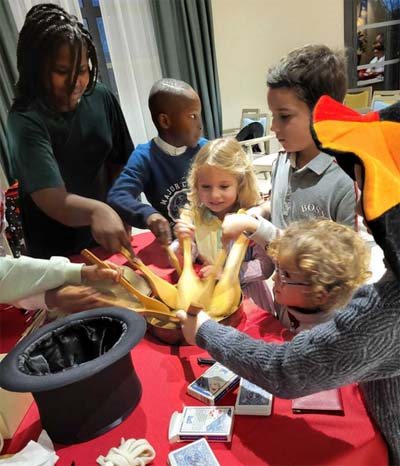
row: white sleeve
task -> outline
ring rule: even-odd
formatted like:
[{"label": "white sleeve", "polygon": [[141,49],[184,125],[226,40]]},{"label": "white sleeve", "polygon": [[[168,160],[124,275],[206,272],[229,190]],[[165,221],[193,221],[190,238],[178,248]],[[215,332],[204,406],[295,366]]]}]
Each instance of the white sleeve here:
[{"label": "white sleeve", "polygon": [[18,308],[29,310],[42,309],[48,309],[45,300],[45,292],[42,292],[42,293],[12,302],[8,303],[13,305]]},{"label": "white sleeve", "polygon": [[279,229],[276,227],[269,221],[258,215],[256,217],[259,222],[257,229],[253,234],[248,235],[248,237],[260,246],[264,248],[268,246],[268,245],[279,233]]},{"label": "white sleeve", "polygon": [[60,257],[53,257],[49,260],[37,259],[23,256],[17,259],[10,256],[0,257],[0,303],[14,303],[25,298],[40,294],[48,290],[53,289],[65,284],[81,284],[81,272],[83,264],[72,264],[66,258]]}]

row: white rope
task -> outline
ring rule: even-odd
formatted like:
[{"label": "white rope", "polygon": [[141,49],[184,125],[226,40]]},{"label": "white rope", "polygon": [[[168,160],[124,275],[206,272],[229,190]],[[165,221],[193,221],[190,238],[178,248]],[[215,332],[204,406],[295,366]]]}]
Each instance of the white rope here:
[{"label": "white rope", "polygon": [[156,454],[154,449],[146,439],[128,439],[126,442],[124,438],[121,438],[121,445],[117,448],[115,447],[111,448],[106,457],[102,456],[102,455],[97,458],[97,463],[101,466],[144,466],[152,462],[155,458]]}]

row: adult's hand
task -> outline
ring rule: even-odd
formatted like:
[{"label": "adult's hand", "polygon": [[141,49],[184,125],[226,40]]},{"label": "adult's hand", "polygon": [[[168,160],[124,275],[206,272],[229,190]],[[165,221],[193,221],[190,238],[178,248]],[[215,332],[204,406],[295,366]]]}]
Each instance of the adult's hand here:
[{"label": "adult's hand", "polygon": [[168,220],[159,213],[153,213],[148,217],[146,221],[147,225],[151,231],[160,243],[161,245],[165,246],[169,245],[172,241],[172,237],[171,230]]},{"label": "adult's hand", "polygon": [[111,262],[106,261],[107,265],[111,268],[102,268],[96,265],[90,265],[92,266],[83,265],[81,273],[82,281],[87,282],[105,280],[109,279],[117,282],[123,273],[122,268]]},{"label": "adult's hand", "polygon": [[104,203],[98,203],[93,211],[91,219],[91,229],[93,237],[102,247],[111,252],[119,252],[122,246],[129,250],[133,254],[130,238],[120,217],[111,207]]},{"label": "adult's hand", "polygon": [[191,311],[190,314],[180,309],[175,315],[180,319],[182,331],[186,341],[192,345],[196,345],[196,341],[195,341],[198,330],[203,323],[210,319],[207,313],[203,311]]},{"label": "adult's hand", "polygon": [[46,304],[49,309],[56,309],[65,313],[72,313],[105,306],[104,302],[99,300],[101,293],[97,290],[89,286],[68,286],[46,291],[45,294],[45,300]]}]

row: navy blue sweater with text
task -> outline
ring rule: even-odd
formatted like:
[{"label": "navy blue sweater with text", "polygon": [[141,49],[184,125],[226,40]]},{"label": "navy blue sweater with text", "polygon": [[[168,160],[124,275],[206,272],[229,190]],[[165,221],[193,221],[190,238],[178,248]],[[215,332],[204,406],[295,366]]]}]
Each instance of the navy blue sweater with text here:
[{"label": "navy blue sweater with text", "polygon": [[[168,155],[159,148],[153,140],[137,146],[120,175],[108,194],[108,202],[118,213],[126,223],[139,228],[147,228],[146,221],[150,214],[159,212],[172,223],[179,217],[179,210],[187,203],[187,175],[193,160],[200,148],[208,141],[202,137],[195,148],[188,148],[182,155],[174,156]],[[144,203],[140,200],[140,193],[144,193],[151,205]]]}]

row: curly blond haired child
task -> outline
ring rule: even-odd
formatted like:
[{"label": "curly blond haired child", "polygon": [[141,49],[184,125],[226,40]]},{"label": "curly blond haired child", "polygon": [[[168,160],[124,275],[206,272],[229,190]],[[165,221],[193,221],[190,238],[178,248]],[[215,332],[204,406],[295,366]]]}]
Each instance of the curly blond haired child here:
[{"label": "curly blond haired child", "polygon": [[275,262],[274,286],[275,306],[276,317],[295,334],[331,319],[334,312],[347,304],[350,300],[354,291],[370,277],[369,267],[370,252],[368,247],[361,237],[350,227],[325,219],[312,219],[293,223],[268,245],[268,253]]},{"label": "curly blond haired child", "polygon": [[[222,246],[222,223],[226,215],[235,212],[239,209],[247,209],[257,204],[260,198],[257,182],[250,160],[238,142],[231,138],[221,138],[210,142],[201,148],[192,165],[188,178],[189,192],[188,196],[192,218],[192,224],[182,220],[178,220],[174,230],[178,240],[190,236],[193,241],[194,256],[198,258],[203,262],[202,275],[207,276],[219,250]],[[245,295],[252,298],[260,307],[269,310],[272,305],[272,296],[264,279],[272,273],[273,265],[267,258],[264,248],[255,245],[249,247],[241,270],[241,286]]]}]

